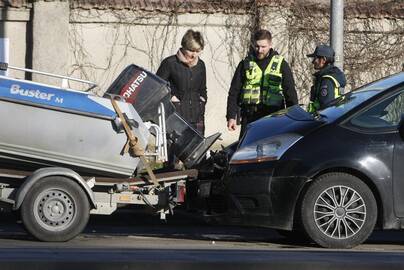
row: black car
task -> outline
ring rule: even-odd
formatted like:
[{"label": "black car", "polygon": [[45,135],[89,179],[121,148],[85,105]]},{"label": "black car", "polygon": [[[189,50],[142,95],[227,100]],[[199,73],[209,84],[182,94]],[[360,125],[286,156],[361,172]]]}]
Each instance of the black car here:
[{"label": "black car", "polygon": [[313,115],[298,106],[294,106],[251,123],[245,134],[230,156],[229,164],[223,178],[224,188],[228,202],[226,215],[229,221],[249,225],[275,228],[283,231],[304,232],[314,242],[323,247],[336,248],[349,248],[364,242],[376,227],[383,229],[397,229],[404,228],[404,123],[401,118],[404,111],[404,73],[402,72],[367,85],[341,96],[324,109]]}]

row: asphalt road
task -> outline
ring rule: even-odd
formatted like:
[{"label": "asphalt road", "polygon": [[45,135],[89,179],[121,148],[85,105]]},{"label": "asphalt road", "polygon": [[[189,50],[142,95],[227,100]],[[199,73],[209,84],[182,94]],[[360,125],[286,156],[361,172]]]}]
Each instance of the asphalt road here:
[{"label": "asphalt road", "polygon": [[300,243],[281,237],[275,230],[227,226],[213,226],[204,224],[200,219],[179,213],[173,217],[168,217],[167,225],[160,221],[158,217],[125,211],[111,216],[92,216],[84,233],[69,242],[63,243],[47,243],[39,242],[27,235],[17,217],[7,214],[0,214],[0,270],[17,269],[151,269],[242,269],[356,269],[404,269],[404,231],[375,232],[367,242],[351,250],[328,250],[319,248],[310,243]]}]

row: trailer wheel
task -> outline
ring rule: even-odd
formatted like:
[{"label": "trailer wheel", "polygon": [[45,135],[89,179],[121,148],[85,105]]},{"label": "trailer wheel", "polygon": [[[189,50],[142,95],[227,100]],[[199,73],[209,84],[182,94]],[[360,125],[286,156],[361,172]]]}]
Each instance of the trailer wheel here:
[{"label": "trailer wheel", "polygon": [[67,241],[78,235],[85,227],[88,221],[90,208],[88,199],[85,193],[79,185],[70,179],[63,177],[56,176],[42,179],[35,184],[27,194],[21,206],[21,215],[23,223],[28,232],[41,241],[58,242]]}]

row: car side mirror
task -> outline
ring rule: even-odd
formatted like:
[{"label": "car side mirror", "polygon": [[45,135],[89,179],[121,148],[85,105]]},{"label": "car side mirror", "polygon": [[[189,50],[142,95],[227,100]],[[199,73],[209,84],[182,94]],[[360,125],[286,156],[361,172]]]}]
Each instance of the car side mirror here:
[{"label": "car side mirror", "polygon": [[404,114],[402,114],[401,117],[401,119],[398,126],[398,129],[401,139],[404,140]]}]

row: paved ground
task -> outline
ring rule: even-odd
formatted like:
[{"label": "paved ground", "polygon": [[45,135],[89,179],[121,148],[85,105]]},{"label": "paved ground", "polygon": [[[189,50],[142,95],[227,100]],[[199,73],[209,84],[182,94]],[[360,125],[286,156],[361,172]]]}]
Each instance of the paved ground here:
[{"label": "paved ground", "polygon": [[[36,241],[24,231],[23,227],[16,216],[8,214],[0,214],[0,248],[12,246],[17,247],[44,247],[48,246],[55,247],[96,247],[167,248],[206,249],[237,249],[270,250],[325,250],[310,243],[300,242],[282,237],[274,230],[262,228],[255,228],[231,226],[214,226],[206,224],[194,216],[178,213],[173,217],[169,216],[166,223],[160,221],[158,217],[145,214],[123,211],[111,216],[91,216],[90,221],[84,233],[66,243],[43,243]],[[391,231],[387,232],[375,232],[367,242],[353,249],[355,251],[387,251],[404,252],[404,231]]]},{"label": "paved ground", "polygon": [[375,232],[367,242],[351,250],[326,250],[309,243],[300,243],[286,239],[273,230],[258,228],[215,226],[206,225],[199,219],[178,213],[173,219],[169,217],[168,224],[163,224],[157,217],[125,211],[112,216],[92,216],[84,233],[67,243],[45,243],[36,241],[25,232],[15,216],[1,214],[0,227],[0,270],[17,269],[56,269],[168,269],[218,269],[222,270],[233,269],[236,263],[238,269],[344,269],[404,269],[404,232],[399,231],[387,232]]}]

